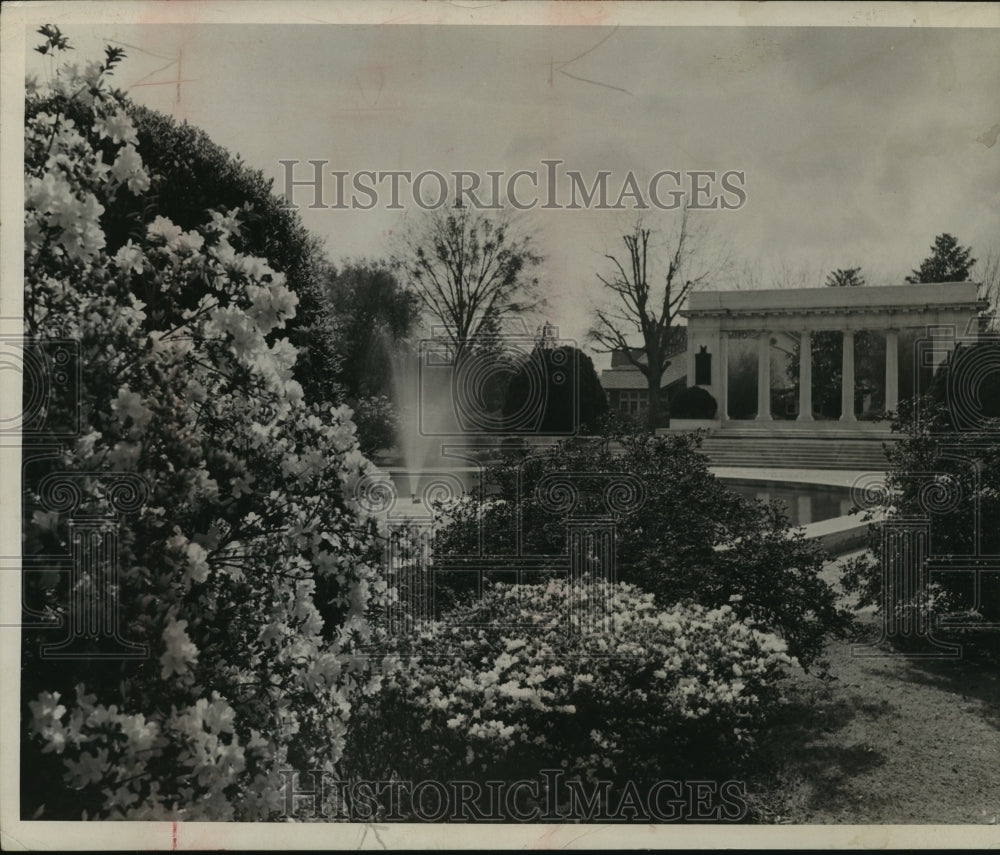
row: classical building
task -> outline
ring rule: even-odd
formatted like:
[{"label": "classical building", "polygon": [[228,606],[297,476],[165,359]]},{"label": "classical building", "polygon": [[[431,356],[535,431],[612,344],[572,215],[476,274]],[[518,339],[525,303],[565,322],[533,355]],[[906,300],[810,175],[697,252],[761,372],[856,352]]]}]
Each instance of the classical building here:
[{"label": "classical building", "polygon": [[693,293],[681,314],[687,318],[687,384],[704,387],[716,399],[721,427],[730,420],[732,352],[737,341],[745,348],[748,338],[757,355],[755,421],[769,423],[775,420],[772,403],[774,384],[773,359],[782,348],[780,341],[795,341],[798,363],[796,421],[808,423],[814,421],[813,343],[816,336],[837,333],[841,364],[838,373],[841,402],[839,420],[846,427],[858,423],[858,398],[856,386],[855,339],[862,332],[872,339],[884,340],[884,371],[877,384],[881,411],[896,411],[902,382],[908,394],[920,383],[920,370],[937,368],[957,342],[974,339],[978,331],[978,318],[985,305],[974,282],[948,283]]},{"label": "classical building", "polygon": [[[975,282],[692,293],[683,314],[687,320],[686,383],[706,389],[717,401],[717,415],[701,448],[714,465],[782,469],[885,470],[885,444],[894,441],[885,413],[897,411],[900,399],[926,390],[934,371],[958,344],[976,341],[986,301],[980,301]],[[671,420],[671,429],[688,429],[693,426]]]}]

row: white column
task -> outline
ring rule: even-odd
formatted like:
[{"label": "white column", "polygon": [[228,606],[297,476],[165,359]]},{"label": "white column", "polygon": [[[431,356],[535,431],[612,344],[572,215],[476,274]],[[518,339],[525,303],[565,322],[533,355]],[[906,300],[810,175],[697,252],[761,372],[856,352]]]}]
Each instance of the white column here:
[{"label": "white column", "polygon": [[718,392],[719,396],[718,403],[717,417],[724,421],[728,419],[728,347],[729,335],[727,331],[721,330],[719,336],[718,363],[719,379]]},{"label": "white column", "polygon": [[758,405],[757,420],[771,420],[770,401],[770,331],[763,331],[758,336]]},{"label": "white column", "polygon": [[713,396],[717,395],[720,381],[720,370],[719,366],[718,353],[720,345],[721,331],[717,328],[713,330],[713,337],[707,344],[707,351],[710,357],[710,375],[709,380],[710,386],[709,390]]},{"label": "white column", "polygon": [[842,408],[841,421],[852,422],[856,421],[854,409],[855,380],[854,373],[854,330],[844,330],[843,335],[842,378]]},{"label": "white column", "polygon": [[898,408],[898,331],[889,329],[886,333],[886,348],[885,365],[886,369],[884,409],[888,412],[895,412]]},{"label": "white column", "polygon": [[696,373],[695,372],[695,353],[696,349],[690,323],[686,332],[686,357],[687,361],[686,382],[688,388],[695,386]]},{"label": "white column", "polygon": [[803,331],[800,338],[799,367],[799,392],[798,396],[799,406],[798,421],[813,421],[812,406],[812,380],[811,361],[812,357],[811,338],[811,331]]},{"label": "white column", "polygon": [[954,338],[954,334],[952,330],[940,324],[937,324],[930,327],[931,350],[932,356],[932,370],[935,375],[947,357],[950,349],[950,340]]}]

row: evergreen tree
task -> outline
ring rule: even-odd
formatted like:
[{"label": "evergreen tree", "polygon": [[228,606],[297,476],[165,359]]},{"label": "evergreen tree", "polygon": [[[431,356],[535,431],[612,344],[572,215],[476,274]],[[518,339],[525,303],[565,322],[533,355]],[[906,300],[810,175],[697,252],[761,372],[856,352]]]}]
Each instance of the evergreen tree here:
[{"label": "evergreen tree", "polygon": [[918,269],[913,270],[912,275],[905,278],[908,283],[930,283],[967,281],[972,267],[976,263],[976,259],[971,257],[971,249],[960,245],[955,237],[947,233],[943,233],[935,238],[934,244],[931,248],[932,254],[923,261]]},{"label": "evergreen tree", "polygon": [[856,287],[863,286],[867,284],[865,277],[860,272],[862,268],[858,267],[836,269],[829,274],[824,284],[829,287]]}]

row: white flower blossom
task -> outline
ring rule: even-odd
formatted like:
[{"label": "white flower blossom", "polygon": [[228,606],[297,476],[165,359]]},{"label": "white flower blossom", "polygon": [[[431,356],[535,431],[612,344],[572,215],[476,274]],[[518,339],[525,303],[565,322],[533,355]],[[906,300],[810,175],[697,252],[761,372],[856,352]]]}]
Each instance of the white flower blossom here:
[{"label": "white flower blossom", "polygon": [[161,667],[161,677],[165,679],[174,674],[184,676],[190,671],[190,667],[198,661],[198,650],[187,635],[186,628],[188,624],[186,620],[179,621],[172,619],[163,631],[163,638],[166,648],[160,659]]}]

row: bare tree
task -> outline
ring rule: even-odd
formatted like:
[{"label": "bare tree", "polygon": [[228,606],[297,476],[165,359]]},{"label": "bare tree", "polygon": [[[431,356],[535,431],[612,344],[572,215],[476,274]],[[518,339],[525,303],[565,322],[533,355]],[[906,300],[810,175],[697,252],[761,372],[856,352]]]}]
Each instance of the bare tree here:
[{"label": "bare tree", "polygon": [[[646,380],[649,394],[647,421],[650,430],[669,424],[669,402],[661,393],[662,376],[670,362],[669,357],[679,314],[689,294],[718,272],[719,264],[712,268],[699,263],[701,235],[696,240],[691,230],[688,213],[685,209],[676,235],[666,253],[666,268],[660,288],[650,282],[651,255],[655,252],[650,245],[651,229],[645,228],[640,217],[630,233],[622,236],[628,253],[623,263],[616,255],[604,254],[614,269],[609,276],[597,275],[604,288],[614,295],[613,306],[595,309],[595,318],[589,336],[602,352],[622,351],[630,363],[641,371]],[[629,339],[637,334],[641,337],[642,345],[633,348]]]},{"label": "bare tree", "polygon": [[980,296],[988,302],[986,325],[989,332],[998,332],[998,313],[1000,313],[1000,251],[995,247],[990,247],[985,257],[976,263],[974,270],[974,278],[981,286]]},{"label": "bare tree", "polygon": [[760,259],[745,262],[724,281],[719,280],[705,286],[714,289],[732,291],[749,291],[765,289],[787,289],[820,287],[824,284],[821,269],[806,263],[795,263],[784,257],[771,257],[765,262]]},{"label": "bare tree", "polygon": [[820,268],[805,262],[796,263],[785,257],[772,259],[769,288],[788,289],[819,287],[825,285],[823,275]]},{"label": "bare tree", "polygon": [[520,317],[539,306],[538,281],[531,273],[543,259],[534,251],[531,236],[518,233],[505,212],[495,213],[457,207],[427,212],[403,237],[401,251],[397,254],[396,265],[433,320],[440,324],[456,362],[482,339],[494,339],[506,318]]}]

